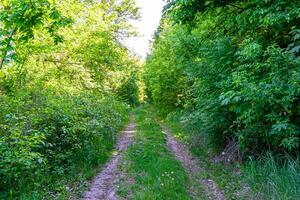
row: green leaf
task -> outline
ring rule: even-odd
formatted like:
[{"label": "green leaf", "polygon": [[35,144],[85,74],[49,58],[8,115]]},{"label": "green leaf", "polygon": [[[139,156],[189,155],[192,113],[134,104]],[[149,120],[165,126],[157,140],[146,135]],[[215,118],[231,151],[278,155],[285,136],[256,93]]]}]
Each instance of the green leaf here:
[{"label": "green leaf", "polygon": [[0,78],[4,78],[5,77],[5,73],[1,70],[0,71]]}]

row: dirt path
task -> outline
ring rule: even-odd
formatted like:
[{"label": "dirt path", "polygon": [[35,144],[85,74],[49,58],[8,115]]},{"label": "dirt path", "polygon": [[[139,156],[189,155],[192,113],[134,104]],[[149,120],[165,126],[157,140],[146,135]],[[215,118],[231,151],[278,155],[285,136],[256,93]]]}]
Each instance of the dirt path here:
[{"label": "dirt path", "polygon": [[207,179],[205,180],[199,176],[202,170],[199,166],[199,161],[197,158],[193,157],[191,153],[186,146],[175,139],[172,134],[170,129],[163,125],[160,125],[167,136],[167,144],[170,149],[174,154],[176,158],[180,161],[183,166],[188,173],[191,181],[190,191],[195,198],[202,196],[204,196],[199,194],[199,185],[203,185],[204,187],[206,199],[221,200],[226,200],[225,196],[222,191],[218,190],[218,189],[215,183],[212,179]]},{"label": "dirt path", "polygon": [[133,140],[133,135],[135,127],[134,118],[132,115],[130,124],[127,127],[123,133],[117,145],[117,152],[105,166],[102,171],[102,172],[97,175],[92,182],[92,184],[90,190],[86,192],[83,196],[82,200],[117,200],[116,189],[115,191],[114,184],[115,182],[120,173],[118,169],[118,165],[122,157],[122,152],[126,150]]}]

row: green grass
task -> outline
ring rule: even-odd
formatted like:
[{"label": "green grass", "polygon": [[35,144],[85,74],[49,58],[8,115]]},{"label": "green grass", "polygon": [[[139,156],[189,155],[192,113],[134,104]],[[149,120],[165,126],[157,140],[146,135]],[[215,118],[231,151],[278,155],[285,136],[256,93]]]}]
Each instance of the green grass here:
[{"label": "green grass", "polygon": [[[206,176],[214,179],[218,187],[224,191],[227,199],[264,199],[293,200],[299,199],[300,195],[300,171],[299,160],[288,159],[288,161],[277,161],[274,156],[269,155],[258,160],[244,163],[222,164],[224,163],[212,163],[211,160],[215,154],[209,149],[205,143],[205,134],[199,134],[193,135],[193,127],[184,127],[180,120],[181,115],[178,113],[166,119],[165,122],[172,130],[175,137],[188,144],[189,144],[191,152],[201,160],[201,166],[206,172]],[[196,145],[191,145],[191,142],[199,141]]]},{"label": "green grass", "polygon": [[227,199],[243,199],[247,198],[247,194],[245,179],[240,172],[240,168],[239,164],[234,164],[212,163],[211,161],[214,155],[213,151],[207,147],[205,135],[197,133],[195,132],[193,127],[187,127],[180,122],[181,113],[174,113],[166,118],[163,122],[168,125],[171,129],[175,138],[176,138],[187,144],[192,154],[198,158],[200,162],[200,166],[203,171],[201,173],[202,178],[207,179],[213,179],[217,185],[220,190],[224,191],[225,195]]},{"label": "green grass", "polygon": [[189,195],[187,187],[188,185],[188,177],[183,168],[168,149],[166,146],[166,137],[163,133],[160,127],[150,115],[147,110],[140,108],[135,113],[136,117],[137,131],[135,135],[135,142],[128,150],[124,158],[127,165],[124,170],[135,179],[131,186],[127,186],[123,183],[119,191],[119,195],[124,198],[128,195],[130,195],[132,199],[141,199],[145,200],[160,199],[169,200],[179,199],[183,200],[192,199]]},{"label": "green grass", "polygon": [[275,159],[275,157],[271,155],[267,155],[266,157],[262,158],[258,161],[253,161],[249,162],[243,167],[243,171],[245,174],[248,182],[251,187],[252,191],[252,195],[254,199],[260,198],[267,199],[277,199],[292,200],[300,198],[300,169],[299,162],[291,159],[285,161],[279,165],[279,161]]}]

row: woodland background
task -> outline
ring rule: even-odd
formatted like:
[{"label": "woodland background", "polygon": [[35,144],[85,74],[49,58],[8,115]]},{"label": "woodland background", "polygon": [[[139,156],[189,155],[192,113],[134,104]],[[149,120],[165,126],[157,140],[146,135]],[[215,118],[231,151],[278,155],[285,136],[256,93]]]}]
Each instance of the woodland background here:
[{"label": "woodland background", "polygon": [[[137,35],[130,22],[139,18],[139,11],[133,0],[114,0],[104,1],[82,0],[2,0],[0,4],[0,172],[0,198],[15,198],[26,199],[43,197],[47,194],[54,198],[65,193],[72,192],[70,188],[82,188],[80,182],[94,175],[93,168],[106,161],[112,150],[119,132],[128,121],[130,109],[141,103],[151,103],[164,119],[170,123],[180,124],[183,129],[185,140],[195,154],[213,158],[217,155],[224,163],[238,162],[253,192],[260,192],[266,198],[271,197],[296,200],[300,193],[299,187],[300,98],[300,3],[296,0],[169,0],[165,6],[163,18],[154,36],[150,53],[144,63],[124,46],[124,38]],[[72,183],[74,187],[64,187]],[[203,154],[208,148],[210,153]]]}]

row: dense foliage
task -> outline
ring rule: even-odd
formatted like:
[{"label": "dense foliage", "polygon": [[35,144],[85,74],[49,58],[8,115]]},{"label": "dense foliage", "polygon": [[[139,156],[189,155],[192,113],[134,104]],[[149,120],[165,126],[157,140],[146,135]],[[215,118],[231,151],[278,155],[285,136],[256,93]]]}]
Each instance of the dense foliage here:
[{"label": "dense foliage", "polygon": [[105,100],[96,95],[87,95],[87,94],[75,96],[61,95],[57,95],[53,98],[52,94],[35,93],[33,94],[20,94],[16,97],[1,97],[0,102],[1,107],[0,126],[1,135],[0,142],[0,152],[1,156],[0,165],[1,188],[5,191],[12,189],[17,190],[22,190],[28,192],[37,186],[39,187],[47,185],[51,179],[50,174],[55,174],[55,177],[62,177],[81,168],[91,167],[104,162],[107,158],[115,143],[117,134],[127,120],[127,107],[115,101],[109,100]]},{"label": "dense foliage", "polygon": [[[188,140],[194,148],[207,141],[218,152],[231,145],[234,153],[248,159],[250,165],[246,165],[250,179],[258,183],[253,187],[254,191],[268,190],[266,197],[295,197],[299,196],[299,171],[299,162],[295,157],[299,156],[300,134],[300,2],[291,0],[168,0],[164,10],[164,15],[153,41],[152,50],[145,63],[145,68],[140,69],[139,59],[122,44],[125,38],[136,35],[129,22],[140,17],[134,0],[1,0],[0,5],[0,199],[67,199],[78,198],[67,194],[78,190],[75,182],[77,176],[87,178],[93,176],[93,168],[105,162],[111,154],[118,133],[127,121],[130,107],[138,104],[140,98],[144,99],[147,93],[150,101],[171,121],[181,120],[183,132],[188,132]],[[144,136],[155,137],[156,142],[137,143],[131,150],[150,149],[153,158],[162,153],[168,153],[159,160],[161,167],[156,173],[175,161],[165,149],[152,149],[164,143],[162,135],[152,135],[151,131]],[[135,155],[132,159],[137,171],[146,169]],[[264,163],[254,159],[268,152],[277,156],[265,157]],[[146,113],[140,112],[137,120],[143,121]],[[178,170],[181,179],[185,182],[185,175]],[[262,187],[268,174],[271,180]],[[152,169],[155,163],[146,163]],[[145,127],[154,124],[146,122]],[[144,83],[140,80],[143,75]]]},{"label": "dense foliage", "polygon": [[207,135],[210,143],[217,149],[223,149],[229,141],[233,140],[237,142],[241,151],[249,155],[258,155],[268,150],[278,153],[288,152],[292,154],[299,152],[300,132],[300,59],[299,55],[300,27],[300,2],[286,0],[262,1],[258,0],[248,1],[204,1],[194,0],[186,1],[177,0],[169,2],[165,9],[165,14],[157,35],[153,43],[152,54],[147,58],[145,77],[149,95],[152,100],[165,114],[180,109],[188,110],[182,120],[185,124],[191,124],[195,132]]},{"label": "dense foliage", "polygon": [[0,199],[12,198],[35,199],[44,198],[48,196],[40,191],[57,190],[48,197],[53,200],[60,193],[60,189],[56,187],[55,182],[65,179],[70,175],[83,173],[104,162],[108,158],[116,139],[116,135],[128,120],[129,105],[138,103],[137,73],[139,64],[137,60],[121,42],[127,37],[135,34],[129,22],[139,17],[138,10],[133,0],[89,1],[65,0],[5,0],[0,2],[0,57],[1,61],[0,70]]}]

